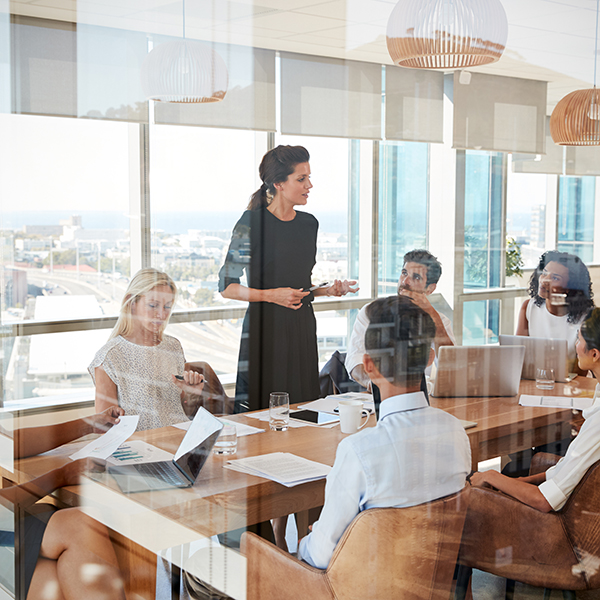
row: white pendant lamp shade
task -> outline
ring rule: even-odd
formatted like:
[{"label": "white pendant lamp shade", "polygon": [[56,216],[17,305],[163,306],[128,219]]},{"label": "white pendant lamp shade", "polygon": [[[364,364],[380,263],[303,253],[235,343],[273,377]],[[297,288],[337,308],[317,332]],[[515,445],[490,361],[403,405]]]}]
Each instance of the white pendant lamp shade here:
[{"label": "white pendant lamp shade", "polygon": [[204,103],[221,101],[225,97],[228,85],[228,73],[225,63],[219,54],[203,42],[185,39],[160,44],[150,52],[145,59],[141,71],[142,87],[148,100],[178,103]]},{"label": "white pendant lamp shade", "polygon": [[507,17],[500,0],[399,0],[389,18],[387,29],[387,43],[389,54],[396,65],[410,68],[433,69],[455,69],[485,65],[499,60],[506,46],[508,31]]},{"label": "white pendant lamp shade", "polygon": [[582,146],[600,146],[600,91],[595,86],[593,89],[579,90],[572,92],[560,100],[553,111],[550,120],[550,131],[553,141],[559,145]]}]

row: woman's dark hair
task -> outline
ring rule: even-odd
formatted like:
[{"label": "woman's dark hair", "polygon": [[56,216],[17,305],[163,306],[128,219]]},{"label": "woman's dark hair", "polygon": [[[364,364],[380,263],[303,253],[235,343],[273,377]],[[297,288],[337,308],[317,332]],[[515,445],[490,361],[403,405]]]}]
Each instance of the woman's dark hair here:
[{"label": "woman's dark hair", "polygon": [[268,205],[267,193],[272,196],[276,195],[276,190],[274,184],[283,182],[287,180],[288,176],[294,172],[296,165],[302,163],[309,162],[310,157],[308,152],[303,146],[285,146],[281,145],[267,152],[264,156],[259,167],[259,175],[263,183],[259,189],[251,196],[248,206],[248,210],[257,210]]},{"label": "woman's dark hair", "polygon": [[600,350],[600,308],[593,308],[588,315],[586,319],[582,324],[580,330],[581,337],[583,338],[586,343],[588,351],[594,348]]},{"label": "woman's dark hair", "polygon": [[567,322],[576,323],[594,307],[592,288],[589,272],[586,266],[579,257],[568,253],[552,250],[544,253],[540,258],[539,263],[532,275],[529,284],[529,294],[537,306],[541,306],[545,300],[538,295],[539,285],[539,277],[548,263],[556,262],[567,267],[569,274],[566,302],[568,307],[568,315]]}]

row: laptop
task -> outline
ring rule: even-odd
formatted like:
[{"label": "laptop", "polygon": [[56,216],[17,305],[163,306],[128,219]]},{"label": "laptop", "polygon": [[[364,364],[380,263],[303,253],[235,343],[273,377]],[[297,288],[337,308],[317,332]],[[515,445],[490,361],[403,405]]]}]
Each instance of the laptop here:
[{"label": "laptop", "polygon": [[432,397],[481,397],[514,396],[518,394],[525,351],[525,346],[444,346],[439,349],[437,370]]},{"label": "laptop", "polygon": [[209,456],[223,426],[222,422],[200,406],[173,459],[169,461],[142,463],[120,466],[110,466],[107,471],[115,480],[122,492],[127,493],[162,490],[176,488],[184,488],[192,486]]},{"label": "laptop", "polygon": [[524,345],[526,349],[521,379],[527,379],[532,380],[536,379],[536,368],[553,368],[556,382],[564,382],[569,381],[568,364],[568,345],[567,340],[561,339],[548,339],[524,336],[508,335],[499,335],[500,346],[509,345]]}]

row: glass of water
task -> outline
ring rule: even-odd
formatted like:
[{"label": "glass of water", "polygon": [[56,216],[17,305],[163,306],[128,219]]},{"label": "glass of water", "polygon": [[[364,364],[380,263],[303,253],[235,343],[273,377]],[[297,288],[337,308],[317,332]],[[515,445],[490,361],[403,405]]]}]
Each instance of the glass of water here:
[{"label": "glass of water", "polygon": [[289,394],[286,392],[274,392],[270,394],[269,413],[269,424],[271,430],[280,431],[284,431],[288,429],[289,425]]},{"label": "glass of water", "polygon": [[536,388],[546,390],[554,389],[555,383],[555,379],[554,370],[550,368],[538,368],[536,371]]},{"label": "glass of water", "polygon": [[225,423],[215,443],[213,450],[215,455],[231,455],[236,453],[237,449],[237,431],[235,425],[231,423]]}]

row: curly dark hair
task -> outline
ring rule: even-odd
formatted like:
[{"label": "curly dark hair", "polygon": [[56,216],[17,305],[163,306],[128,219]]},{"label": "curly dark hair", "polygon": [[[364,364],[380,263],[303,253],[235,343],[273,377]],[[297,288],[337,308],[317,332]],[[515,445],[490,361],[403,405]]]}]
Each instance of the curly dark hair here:
[{"label": "curly dark hair", "polygon": [[586,343],[588,350],[595,349],[600,349],[600,308],[593,308],[587,316],[585,321],[581,324],[580,333]]},{"label": "curly dark hair", "polygon": [[417,249],[407,252],[404,256],[403,262],[405,264],[409,262],[413,262],[427,266],[427,278],[426,285],[437,284],[441,276],[442,270],[441,264],[438,259],[425,249]]},{"label": "curly dark hair", "polygon": [[549,262],[556,262],[567,267],[569,274],[566,302],[568,307],[568,316],[567,321],[572,324],[576,323],[594,307],[592,286],[588,269],[579,257],[565,252],[551,250],[542,254],[537,267],[530,278],[528,293],[537,306],[541,306],[545,300],[539,296],[539,278],[544,269]]}]

